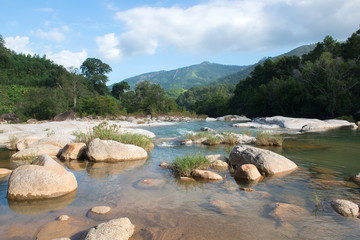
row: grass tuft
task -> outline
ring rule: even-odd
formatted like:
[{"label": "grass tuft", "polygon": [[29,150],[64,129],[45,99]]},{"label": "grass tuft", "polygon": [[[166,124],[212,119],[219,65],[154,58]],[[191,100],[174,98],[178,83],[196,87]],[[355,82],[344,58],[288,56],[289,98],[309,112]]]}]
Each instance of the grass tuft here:
[{"label": "grass tuft", "polygon": [[175,158],[171,165],[172,168],[176,175],[177,175],[181,177],[187,177],[191,176],[192,171],[196,169],[207,169],[210,163],[210,161],[202,154],[197,154],[193,155],[187,155],[183,157],[179,157]]},{"label": "grass tuft", "polygon": [[223,135],[224,138],[223,143],[225,144],[232,145],[236,145],[237,143],[237,139],[236,135],[235,135],[230,132],[224,132]]},{"label": "grass tuft", "polygon": [[283,142],[283,138],[281,136],[277,135],[278,136],[271,135],[267,133],[263,132],[261,132],[256,135],[256,145],[261,146],[282,146]]},{"label": "grass tuft", "polygon": [[17,148],[17,143],[19,139],[18,138],[14,136],[10,136],[9,138],[9,142],[10,148],[16,150]]}]

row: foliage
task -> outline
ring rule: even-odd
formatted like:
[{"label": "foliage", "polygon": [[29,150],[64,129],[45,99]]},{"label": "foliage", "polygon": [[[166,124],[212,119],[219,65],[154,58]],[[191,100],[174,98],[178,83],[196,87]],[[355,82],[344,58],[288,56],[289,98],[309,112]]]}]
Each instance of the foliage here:
[{"label": "foliage", "polygon": [[222,135],[224,138],[223,142],[224,144],[235,145],[238,143],[236,135],[230,132],[224,132]]},{"label": "foliage", "polygon": [[130,144],[138,146],[143,148],[148,151],[151,151],[152,143],[151,139],[145,136],[137,134],[125,133],[121,133],[117,130],[119,130],[119,126],[115,124],[110,126],[107,122],[103,122],[98,125],[93,127],[92,130],[86,133],[79,131],[73,133],[76,137],[76,142],[83,142],[87,145],[89,145],[91,141],[97,138],[104,140],[111,140],[119,142],[126,144]]},{"label": "foliage", "polygon": [[91,82],[92,86],[99,94],[104,95],[108,93],[109,91],[105,84],[108,80],[107,76],[104,74],[106,74],[112,71],[112,68],[107,64],[96,58],[87,58],[82,64],[80,67],[81,70],[83,75]]},{"label": "foliage", "polygon": [[9,139],[9,144],[11,149],[15,149],[16,150],[18,140],[19,140],[18,138],[14,136],[10,136]]},{"label": "foliage", "polygon": [[81,115],[90,115],[105,116],[114,115],[122,113],[121,108],[122,110],[122,108],[118,100],[117,100],[111,96],[105,95],[107,96],[96,95],[94,96],[90,96],[84,97],[79,99],[79,111]]},{"label": "foliage", "polygon": [[175,158],[171,165],[171,170],[172,168],[175,173],[175,174],[181,177],[184,176],[191,176],[192,171],[196,169],[205,169],[209,167],[210,162],[204,155],[200,154],[196,154],[194,155],[187,155],[183,157],[179,157]]},{"label": "foliage", "polygon": [[122,82],[114,84],[112,87],[111,94],[113,97],[120,100],[122,97],[125,91],[125,90],[129,90],[130,88],[129,84],[127,82],[123,81]]},{"label": "foliage", "polygon": [[263,146],[282,146],[283,142],[283,138],[281,136],[277,135],[271,135],[268,133],[265,132],[261,132],[256,135],[256,145]]},{"label": "foliage", "polygon": [[168,98],[175,100],[183,93],[186,91],[185,89],[181,88],[175,88],[168,90],[166,93]]},{"label": "foliage", "polygon": [[202,138],[208,138],[212,136],[213,134],[209,132],[200,132],[196,133],[192,132],[187,132],[189,133],[186,133],[185,137],[188,141],[189,140],[195,141]]}]

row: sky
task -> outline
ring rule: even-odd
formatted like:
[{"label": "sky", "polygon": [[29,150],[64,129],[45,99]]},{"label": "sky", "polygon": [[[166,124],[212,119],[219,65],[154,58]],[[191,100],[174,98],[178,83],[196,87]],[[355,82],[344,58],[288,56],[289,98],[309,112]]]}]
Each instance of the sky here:
[{"label": "sky", "polygon": [[72,67],[78,68],[86,58],[97,58],[110,65],[113,71],[108,75],[110,84],[144,73],[163,70],[170,70],[200,63],[204,61],[230,65],[251,65],[266,57],[279,55],[302,45],[320,42],[327,34],[342,42],[360,27],[360,0],[186,0],[133,0],[129,1],[93,0],[0,0],[0,33],[5,41],[5,46],[18,53],[45,55],[49,59],[67,68]]}]

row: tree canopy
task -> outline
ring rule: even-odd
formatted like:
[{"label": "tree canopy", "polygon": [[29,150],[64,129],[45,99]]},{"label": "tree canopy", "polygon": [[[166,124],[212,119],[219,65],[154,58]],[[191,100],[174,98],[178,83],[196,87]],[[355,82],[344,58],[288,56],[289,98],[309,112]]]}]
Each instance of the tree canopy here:
[{"label": "tree canopy", "polygon": [[111,72],[112,68],[107,64],[96,58],[87,58],[82,64],[80,67],[81,70],[83,75],[91,82],[93,87],[99,94],[104,95],[108,93],[109,91],[107,87],[106,88],[106,83],[108,80],[108,76],[107,78],[106,74]]}]

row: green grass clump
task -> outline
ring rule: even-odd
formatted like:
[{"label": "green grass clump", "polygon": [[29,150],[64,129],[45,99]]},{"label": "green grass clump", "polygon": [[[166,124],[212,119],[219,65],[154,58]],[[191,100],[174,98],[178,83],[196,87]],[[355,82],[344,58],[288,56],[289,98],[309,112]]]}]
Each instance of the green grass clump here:
[{"label": "green grass clump", "polygon": [[283,142],[283,138],[281,136],[277,135],[278,136],[271,135],[267,133],[263,132],[256,134],[256,145],[263,146],[282,146]]},{"label": "green grass clump", "polygon": [[17,143],[19,139],[18,138],[14,136],[10,136],[9,138],[9,142],[10,148],[16,150],[17,146]]},{"label": "green grass clump", "polygon": [[224,138],[223,143],[225,144],[232,145],[236,145],[237,143],[237,139],[236,135],[231,133],[232,132],[226,132],[222,134]]},{"label": "green grass clump", "polygon": [[177,175],[181,177],[189,177],[195,169],[205,169],[209,167],[210,161],[202,154],[197,154],[193,155],[187,155],[183,157],[179,157],[175,158],[171,165],[172,168],[176,175]]},{"label": "green grass clump", "polygon": [[86,134],[80,131],[74,133],[77,142],[83,142],[87,145],[89,145],[91,141],[97,138],[104,140],[111,140],[123,143],[124,144],[130,144],[138,146],[143,148],[147,151],[151,150],[153,146],[151,139],[145,136],[139,134],[123,133],[118,133],[119,126],[115,124],[110,126],[107,122],[103,122],[97,126],[93,127],[92,131],[88,131]]},{"label": "green grass clump", "polygon": [[200,132],[196,133],[190,132],[191,133],[187,133],[185,137],[187,140],[191,140],[193,141],[203,138],[208,138],[212,136],[213,136],[215,135],[209,132]]},{"label": "green grass clump", "polygon": [[210,134],[207,138],[207,140],[205,142],[206,145],[211,145],[209,146],[217,145],[221,144],[222,140],[220,137],[213,134]]}]

